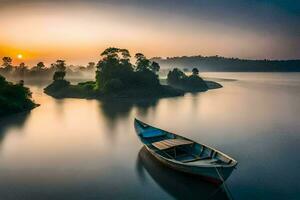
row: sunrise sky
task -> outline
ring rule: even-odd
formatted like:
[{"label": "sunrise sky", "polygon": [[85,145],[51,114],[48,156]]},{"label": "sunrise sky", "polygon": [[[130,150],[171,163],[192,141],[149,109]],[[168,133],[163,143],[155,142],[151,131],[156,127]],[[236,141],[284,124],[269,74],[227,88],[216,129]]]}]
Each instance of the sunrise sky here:
[{"label": "sunrise sky", "polygon": [[133,53],[142,51],[147,57],[160,56],[164,57],[171,56],[194,55],[220,55],[228,57],[236,57],[256,59],[291,59],[300,58],[300,2],[289,0],[281,1],[260,0],[242,1],[234,0],[229,2],[218,0],[214,1],[186,0],[153,0],[149,1],[143,0],[79,0],[75,1],[69,0],[63,2],[56,0],[0,0],[0,56],[10,56],[14,59],[15,63],[22,62],[32,65],[39,61],[43,61],[48,64],[58,59],[64,59],[71,64],[85,64],[90,61],[97,61],[101,52],[107,47],[112,46],[127,48]]}]

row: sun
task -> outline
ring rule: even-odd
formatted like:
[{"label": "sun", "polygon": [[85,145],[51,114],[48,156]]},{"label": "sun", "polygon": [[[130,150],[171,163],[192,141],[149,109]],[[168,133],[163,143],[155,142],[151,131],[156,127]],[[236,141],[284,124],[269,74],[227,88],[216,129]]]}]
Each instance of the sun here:
[{"label": "sun", "polygon": [[22,54],[18,54],[17,57],[18,59],[22,59],[23,57],[23,55]]}]

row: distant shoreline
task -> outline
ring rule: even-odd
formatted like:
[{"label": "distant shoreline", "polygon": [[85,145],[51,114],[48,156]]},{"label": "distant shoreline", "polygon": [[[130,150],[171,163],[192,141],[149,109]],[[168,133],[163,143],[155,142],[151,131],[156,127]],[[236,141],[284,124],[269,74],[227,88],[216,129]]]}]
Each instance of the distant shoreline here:
[{"label": "distant shoreline", "polygon": [[151,60],[156,62],[160,64],[162,68],[167,68],[167,66],[177,67],[178,68],[190,70],[196,66],[200,72],[300,72],[300,59],[286,60],[254,60],[248,59],[230,58],[218,56],[180,56],[182,57],[177,57],[159,58],[161,57],[152,58]]}]

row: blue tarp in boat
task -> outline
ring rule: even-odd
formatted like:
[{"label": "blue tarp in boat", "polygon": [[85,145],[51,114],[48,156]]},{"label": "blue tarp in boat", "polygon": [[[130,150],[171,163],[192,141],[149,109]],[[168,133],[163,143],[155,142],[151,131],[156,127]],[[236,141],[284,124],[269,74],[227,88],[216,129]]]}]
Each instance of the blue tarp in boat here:
[{"label": "blue tarp in boat", "polygon": [[142,136],[145,138],[147,138],[161,136],[165,135],[165,133],[160,130],[154,129],[150,130],[147,130],[142,132]]}]

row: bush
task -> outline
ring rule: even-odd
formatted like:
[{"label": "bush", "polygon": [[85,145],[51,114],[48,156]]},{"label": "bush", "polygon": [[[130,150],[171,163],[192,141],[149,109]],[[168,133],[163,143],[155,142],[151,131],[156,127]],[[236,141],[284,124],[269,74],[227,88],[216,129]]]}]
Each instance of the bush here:
[{"label": "bush", "polygon": [[200,77],[196,75],[193,75],[189,76],[186,80],[186,84],[188,87],[197,89],[198,88],[203,88],[205,90],[209,89],[208,88],[206,84],[201,77]]},{"label": "bush", "polygon": [[91,90],[95,89],[95,82],[93,81],[86,81],[88,82],[84,82],[78,83],[78,86],[82,88],[82,89]]},{"label": "bush", "polygon": [[119,79],[113,79],[108,81],[107,81],[104,86],[104,89],[103,89],[105,93],[107,93],[119,91],[123,89],[124,87],[124,86],[123,82]]},{"label": "bush", "polygon": [[18,112],[29,110],[35,107],[36,105],[31,99],[31,93],[29,89],[30,88],[25,87],[21,84],[14,84],[6,81],[4,77],[0,76],[0,116],[1,116]]},{"label": "bush", "polygon": [[205,91],[209,88],[208,87],[205,82],[202,78],[198,76],[199,71],[197,70],[193,70],[193,74],[189,76],[185,75],[182,71],[176,68],[171,71],[169,71],[167,79],[168,84],[187,91]]},{"label": "bush", "polygon": [[65,80],[57,80],[55,81],[44,89],[46,93],[56,92],[57,91],[63,88],[65,88],[69,86],[70,84],[71,83]]},{"label": "bush", "polygon": [[141,71],[135,72],[135,79],[134,77],[135,82],[134,83],[133,82],[134,86],[138,87],[151,88],[155,87],[160,86],[159,80],[157,75],[152,72],[153,71],[147,70],[143,70],[145,71]]}]

